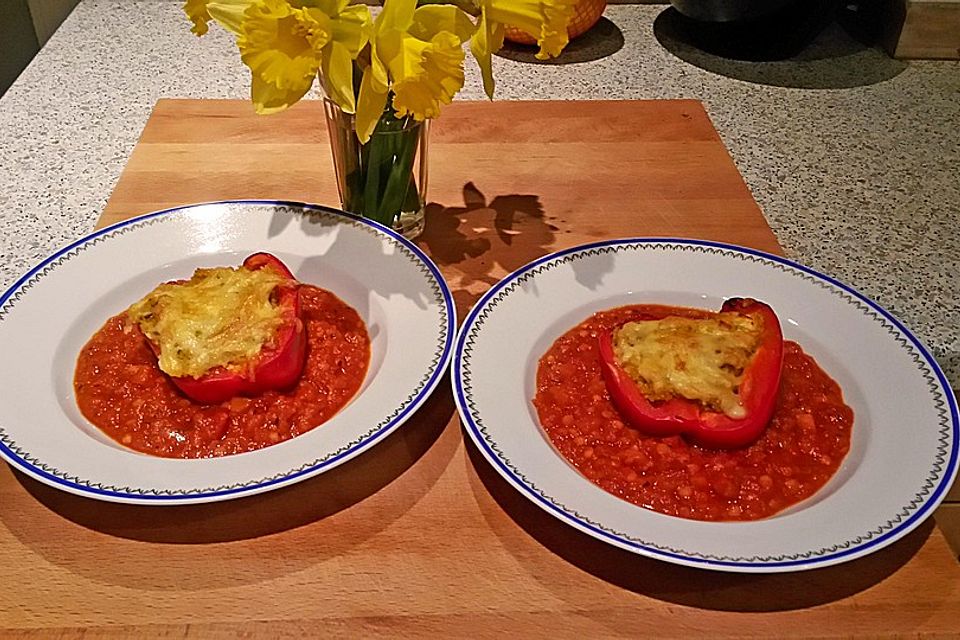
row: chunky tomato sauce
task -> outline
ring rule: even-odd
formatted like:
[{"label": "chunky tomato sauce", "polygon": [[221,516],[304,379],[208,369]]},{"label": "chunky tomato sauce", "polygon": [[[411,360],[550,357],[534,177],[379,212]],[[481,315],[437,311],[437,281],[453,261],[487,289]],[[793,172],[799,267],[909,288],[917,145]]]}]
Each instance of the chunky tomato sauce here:
[{"label": "chunky tomato sauce", "polygon": [[778,404],[771,422],[759,440],[744,449],[724,451],[704,449],[690,444],[679,436],[660,438],[641,435],[624,423],[608,396],[601,372],[596,336],[630,320],[658,319],[672,314],[694,316],[705,312],[651,305],[636,305],[599,312],[560,337],[540,360],[534,402],[542,427],[558,451],[585,476],[603,489],[632,503],[661,513],[699,520],[753,520],[770,516],[816,493],[838,469],[850,446],[853,412],[844,402],[839,386],[795,342],[785,342],[783,371]]},{"label": "chunky tomato sauce", "polygon": [[357,312],[327,290],[301,284],[301,303],[307,338],[307,358],[303,375],[293,388],[284,392],[268,391],[254,398],[237,397],[218,405],[199,405],[184,397],[157,366],[156,359],[139,329],[125,330],[125,313],[111,318],[84,347],[78,359],[74,383],[78,406],[85,417],[115,440],[132,449],[157,456],[183,458],[215,457],[255,450],[293,438],[327,421],[356,394],[365,376],[370,358],[370,341],[364,325]]}]

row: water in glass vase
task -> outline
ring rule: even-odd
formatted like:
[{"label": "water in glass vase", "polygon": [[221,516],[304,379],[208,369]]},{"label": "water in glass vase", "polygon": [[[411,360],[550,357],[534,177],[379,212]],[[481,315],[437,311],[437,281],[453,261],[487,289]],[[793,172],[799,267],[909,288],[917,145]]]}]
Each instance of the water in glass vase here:
[{"label": "water in glass vase", "polygon": [[324,105],[341,205],[344,210],[375,220],[395,230],[411,240],[423,232],[428,170],[428,122],[417,122],[412,117],[396,118],[389,103],[367,143],[361,144],[356,134],[354,116],[343,112],[335,102],[325,98]]}]

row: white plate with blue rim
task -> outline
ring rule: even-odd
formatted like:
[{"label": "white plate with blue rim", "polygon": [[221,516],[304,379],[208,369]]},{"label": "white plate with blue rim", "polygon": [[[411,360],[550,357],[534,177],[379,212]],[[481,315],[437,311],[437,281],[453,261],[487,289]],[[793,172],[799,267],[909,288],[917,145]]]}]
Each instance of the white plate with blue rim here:
[{"label": "white plate with blue rim", "polygon": [[[960,422],[955,397],[938,364],[919,340],[890,313],[848,286],[795,262],[742,247],[680,239],[623,239],[584,245],[543,257],[515,271],[485,294],[460,327],[451,371],[457,405],[467,433],[489,464],[526,498],[556,518],[590,536],[639,555],[688,566],[730,572],[785,572],[828,566],[859,558],[890,545],[920,525],[943,499],[957,472]],[[850,450],[835,475],[812,497],[772,517],[748,522],[705,522],[664,515],[626,502],[590,482],[556,452],[539,425],[533,404],[538,360],[560,335],[598,311],[628,304],[651,303],[717,309],[727,297],[749,296],[769,303],[780,317],[786,339],[797,341],[840,386],[855,415]]]},{"label": "white plate with blue rim", "polygon": [[[435,264],[415,245],[384,226],[331,209],[298,203],[267,201],[230,201],[189,206],[149,214],[100,230],[71,244],[35,266],[0,297],[0,388],[5,389],[0,407],[0,455],[15,469],[58,489],[100,500],[155,505],[189,504],[238,498],[285,486],[322,473],[373,447],[401,425],[423,404],[443,375],[452,352],[456,315],[452,296]],[[72,379],[80,349],[109,318],[125,309],[159,283],[189,277],[196,268],[237,265],[251,252],[272,252],[288,265],[298,280],[329,290],[360,313],[371,339],[370,365],[360,391],[342,410],[320,426],[287,441],[256,451],[217,458],[186,460],[149,456],[123,447],[87,421],[77,409]]]}]

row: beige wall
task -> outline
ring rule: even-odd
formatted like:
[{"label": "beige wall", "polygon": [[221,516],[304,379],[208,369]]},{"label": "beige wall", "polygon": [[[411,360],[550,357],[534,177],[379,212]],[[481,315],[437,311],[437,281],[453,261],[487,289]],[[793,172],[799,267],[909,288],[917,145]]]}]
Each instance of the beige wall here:
[{"label": "beige wall", "polygon": [[79,0],[0,0],[0,96],[4,93],[77,4]]},{"label": "beige wall", "polygon": [[31,15],[40,46],[44,44],[78,3],[79,0],[27,0],[28,9]]}]

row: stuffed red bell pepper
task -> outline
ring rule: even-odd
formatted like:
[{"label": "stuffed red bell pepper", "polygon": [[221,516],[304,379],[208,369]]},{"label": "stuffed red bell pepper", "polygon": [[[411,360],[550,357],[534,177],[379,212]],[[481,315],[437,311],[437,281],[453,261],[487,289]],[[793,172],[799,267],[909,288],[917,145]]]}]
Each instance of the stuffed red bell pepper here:
[{"label": "stuffed red bell pepper", "polygon": [[268,390],[285,388],[294,384],[301,374],[305,363],[306,337],[301,316],[299,284],[289,270],[275,255],[258,253],[248,257],[240,268],[197,269],[191,280],[162,284],[128,310],[128,320],[140,326],[158,360],[159,366],[185,395],[199,403],[217,403],[239,395],[256,395]]},{"label": "stuffed red bell pepper", "polygon": [[783,339],[778,317],[768,305],[751,299],[734,298],[726,301],[720,311],[704,318],[672,317],[628,323],[600,335],[599,344],[603,376],[612,401],[628,423],[641,432],[656,436],[683,435],[696,444],[712,448],[734,448],[746,446],[759,438],[772,416],[777,400],[783,357]]}]

